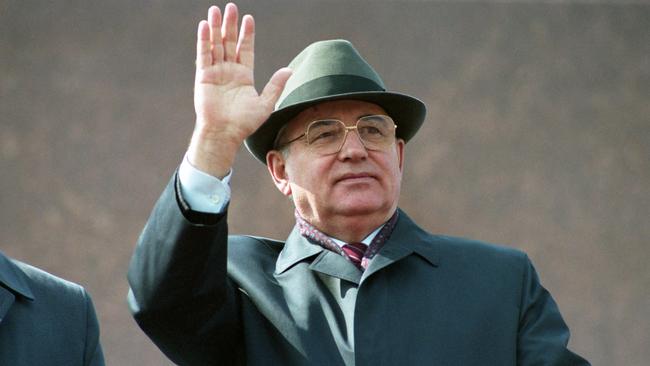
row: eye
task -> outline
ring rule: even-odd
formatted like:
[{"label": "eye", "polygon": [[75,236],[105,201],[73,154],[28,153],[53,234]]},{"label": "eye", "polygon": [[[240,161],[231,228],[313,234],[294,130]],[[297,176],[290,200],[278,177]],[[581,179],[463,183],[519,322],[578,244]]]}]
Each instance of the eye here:
[{"label": "eye", "polygon": [[314,142],[321,140],[334,138],[336,135],[336,131],[323,131],[315,134],[312,134],[312,138],[311,141]]},{"label": "eye", "polygon": [[359,120],[358,125],[358,131],[361,136],[368,141],[382,141],[388,138],[393,130],[391,128],[393,123],[390,117],[381,115],[372,115],[370,116],[366,116]]},{"label": "eye", "polygon": [[308,132],[308,143],[310,144],[314,143],[323,144],[327,144],[336,141],[340,137],[341,133],[341,127],[339,122],[334,120],[325,120],[323,121],[319,121],[311,125]]},{"label": "eye", "polygon": [[370,126],[366,126],[360,127],[360,133],[364,135],[371,136],[383,136],[384,134],[382,130],[375,126],[369,125]]}]

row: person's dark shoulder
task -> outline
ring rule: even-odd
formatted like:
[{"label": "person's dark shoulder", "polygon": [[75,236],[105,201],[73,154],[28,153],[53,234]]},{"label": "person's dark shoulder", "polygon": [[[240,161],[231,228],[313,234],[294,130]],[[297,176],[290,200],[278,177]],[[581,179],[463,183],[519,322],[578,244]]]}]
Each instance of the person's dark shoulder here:
[{"label": "person's dark shoulder", "polygon": [[442,235],[436,235],[430,234],[429,239],[430,245],[434,246],[439,254],[442,262],[456,269],[464,269],[470,272],[477,273],[490,273],[495,276],[500,274],[510,276],[513,274],[523,275],[527,268],[530,264],[530,260],[525,252],[519,249],[501,244],[498,244],[461,237]]},{"label": "person's dark shoulder", "polygon": [[[54,275],[36,267],[14,259],[10,259],[14,272],[20,280],[22,291],[28,295],[17,298],[8,313],[7,330],[14,335],[16,342],[26,345],[19,352],[34,353],[27,358],[30,364],[46,364],[71,365],[83,360],[85,365],[104,365],[102,350],[99,341],[99,326],[91,298],[82,286]],[[0,356],[0,364],[4,364]]]},{"label": "person's dark shoulder", "polygon": [[29,264],[13,259],[12,262],[26,275],[29,280],[29,285],[35,296],[38,302],[39,298],[47,301],[51,306],[57,303],[68,306],[72,304],[85,305],[87,294],[84,288],[78,284],[64,279]]},{"label": "person's dark shoulder", "polygon": [[401,238],[402,242],[415,248],[429,251],[440,257],[441,260],[450,260],[462,262],[473,262],[480,259],[484,263],[509,261],[524,262],[528,260],[526,254],[522,251],[516,248],[498,244],[457,236],[453,236],[428,232],[413,221],[410,217],[400,210],[400,219],[393,233]]},{"label": "person's dark shoulder", "polygon": [[431,241],[440,248],[441,251],[466,256],[478,256],[491,258],[492,257],[498,258],[511,257],[521,259],[527,255],[522,250],[502,244],[493,243],[462,237],[443,235],[437,235],[431,234]]}]

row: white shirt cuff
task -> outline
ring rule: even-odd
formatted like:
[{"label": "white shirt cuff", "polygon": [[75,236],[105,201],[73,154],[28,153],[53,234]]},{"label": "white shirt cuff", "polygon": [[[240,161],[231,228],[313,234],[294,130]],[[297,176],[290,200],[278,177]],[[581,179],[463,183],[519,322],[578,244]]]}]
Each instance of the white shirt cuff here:
[{"label": "white shirt cuff", "polygon": [[219,179],[213,176],[203,172],[193,166],[185,155],[178,172],[179,176],[181,195],[193,211],[219,214],[224,212],[225,208],[229,202],[231,194],[231,190],[229,185],[232,174],[232,170],[223,179]]}]

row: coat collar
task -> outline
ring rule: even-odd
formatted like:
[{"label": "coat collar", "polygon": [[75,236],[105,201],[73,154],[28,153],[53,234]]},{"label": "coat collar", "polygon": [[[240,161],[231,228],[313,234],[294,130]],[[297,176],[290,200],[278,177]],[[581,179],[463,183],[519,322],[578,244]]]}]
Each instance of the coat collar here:
[{"label": "coat collar", "polygon": [[362,281],[378,271],[394,263],[411,255],[418,255],[433,267],[437,267],[440,261],[439,254],[436,246],[432,245],[435,237],[425,231],[416,225],[405,212],[399,209],[399,219],[390,237],[374,258],[370,261],[369,266],[363,273]]},{"label": "coat collar", "polygon": [[26,275],[13,260],[7,257],[0,251],[0,286],[4,287],[30,300],[34,300],[34,296],[30,286],[29,285],[29,279]]},{"label": "coat collar", "polygon": [[326,251],[323,247],[311,243],[301,235],[296,224],[286,241],[284,247],[280,253],[276,265],[276,274],[280,274],[292,267],[297,263]]},{"label": "coat collar", "polygon": [[414,254],[419,256],[432,266],[437,267],[439,263],[439,254],[432,242],[435,237],[418,227],[404,212],[400,210],[398,221],[389,240],[371,261],[368,268],[362,273],[354,265],[337,253],[332,252],[310,242],[301,235],[297,227],[292,230],[276,263],[276,274],[281,274],[300,262],[309,258],[316,257],[310,264],[309,269],[335,277],[347,280],[358,284],[376,272],[410,255]]},{"label": "coat collar", "polygon": [[309,269],[311,270],[359,284],[362,273],[348,260],[339,254],[326,249],[317,244],[313,244],[300,234],[299,228],[296,226],[288,237],[284,247],[280,254],[276,263],[276,274],[278,275],[290,270],[292,267],[300,262],[314,258],[309,265]]}]

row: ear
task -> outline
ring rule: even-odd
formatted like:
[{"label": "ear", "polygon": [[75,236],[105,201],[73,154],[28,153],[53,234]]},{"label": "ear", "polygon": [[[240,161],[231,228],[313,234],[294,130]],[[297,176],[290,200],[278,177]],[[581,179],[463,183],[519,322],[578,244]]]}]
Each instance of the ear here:
[{"label": "ear", "polygon": [[269,171],[276,186],[280,192],[286,196],[291,196],[291,187],[289,183],[288,175],[286,169],[286,164],[285,159],[282,153],[276,150],[272,150],[267,153],[266,158],[267,167]]},{"label": "ear", "polygon": [[397,139],[396,142],[396,151],[398,159],[400,173],[401,172],[402,174],[403,170],[404,161],[405,147],[405,143],[403,139]]}]

